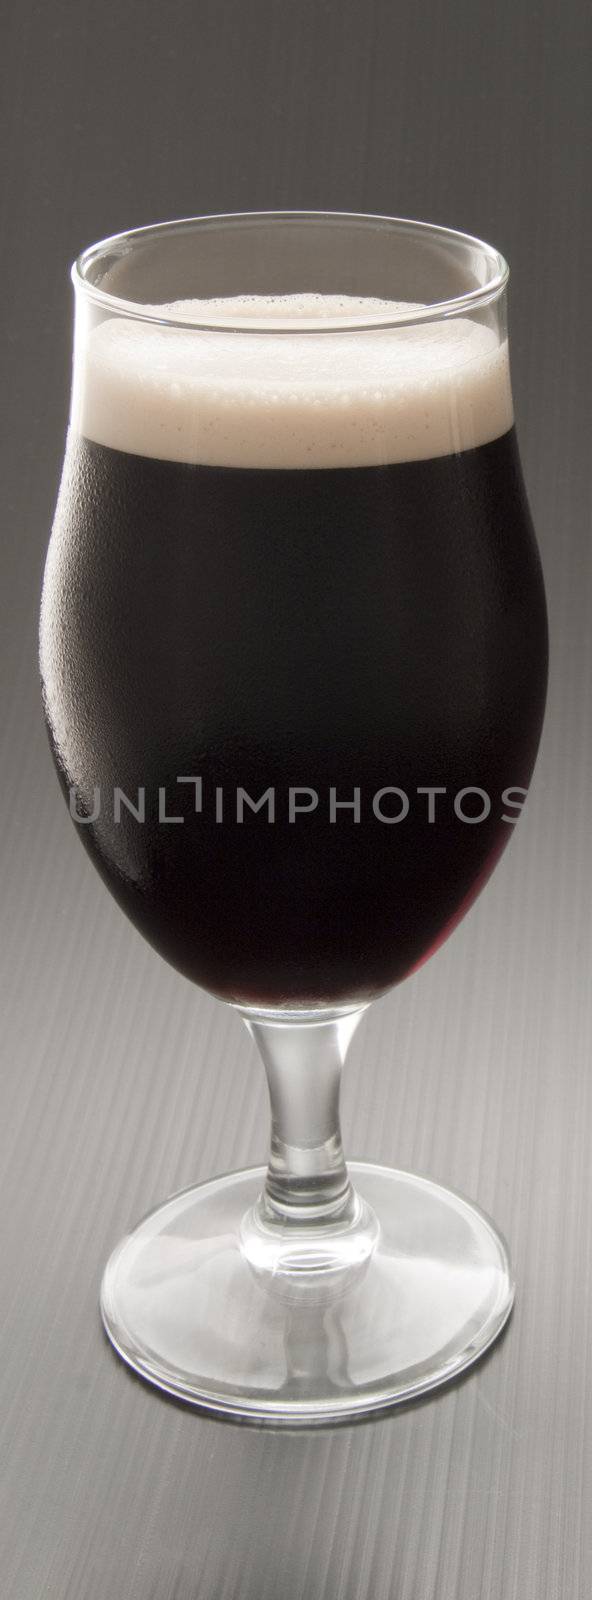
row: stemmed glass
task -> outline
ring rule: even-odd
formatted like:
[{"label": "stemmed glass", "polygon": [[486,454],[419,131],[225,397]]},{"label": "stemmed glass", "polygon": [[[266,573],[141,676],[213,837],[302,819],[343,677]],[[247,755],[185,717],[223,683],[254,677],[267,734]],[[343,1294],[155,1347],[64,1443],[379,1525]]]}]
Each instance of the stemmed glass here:
[{"label": "stemmed glass", "polygon": [[424,1177],[344,1159],[338,1113],[340,1074],[350,1040],[369,1003],[422,964],[466,912],[514,831],[536,756],[546,692],[546,618],[541,573],[516,450],[506,334],[507,265],[494,248],[452,230],[393,218],[333,213],[271,212],[197,218],[136,230],[91,246],[73,267],[76,307],[72,408],[62,481],[47,561],[41,615],[41,666],[48,731],[60,781],[80,837],[118,903],[155,948],[182,973],[237,1009],[260,1049],[272,1100],[269,1167],[225,1175],[178,1194],[145,1217],[118,1245],[106,1267],[100,1304],[107,1333],[124,1360],[160,1388],[218,1412],[278,1423],[322,1422],[370,1412],[426,1391],[468,1365],[497,1337],[514,1297],[507,1245],[475,1204]]}]

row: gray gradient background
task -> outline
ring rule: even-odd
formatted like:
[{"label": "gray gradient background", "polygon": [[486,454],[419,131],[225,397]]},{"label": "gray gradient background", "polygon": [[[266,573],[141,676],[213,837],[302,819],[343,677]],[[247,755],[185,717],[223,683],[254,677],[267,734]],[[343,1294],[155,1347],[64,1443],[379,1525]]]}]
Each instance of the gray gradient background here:
[{"label": "gray gradient background", "polygon": [[[369,0],[126,0],[100,7],[85,0],[8,0],[1,53],[5,126],[2,142],[3,495],[2,824],[2,1313],[2,1595],[11,1600],[481,1600],[574,1600],[589,1593],[592,1562],[591,1214],[592,1174],[590,787],[591,561],[589,526],[590,171],[589,167],[590,9],[587,0],[501,0],[496,4]],[[125,921],[92,871],[63,808],[45,744],[36,679],[36,617],[42,565],[58,479],[68,398],[71,306],[66,266],[84,243],[123,227],[196,212],[279,207],[375,210],[427,218],[482,234],[502,248],[512,262],[511,319],[515,398],[525,471],[545,564],[553,636],[549,712],[529,813],[484,896],[451,941],[416,978],[373,1008],[354,1041],[344,1083],[343,1124],[349,1153],[414,1168],[467,1191],[492,1211],[512,1241],[520,1291],[508,1334],[471,1376],[432,1399],[371,1424],[288,1436],[219,1423],[164,1401],[126,1373],[100,1335],[96,1301],[102,1263],[125,1226],[172,1189],[265,1156],[267,1107],[263,1076],[239,1019],[166,968]]]}]

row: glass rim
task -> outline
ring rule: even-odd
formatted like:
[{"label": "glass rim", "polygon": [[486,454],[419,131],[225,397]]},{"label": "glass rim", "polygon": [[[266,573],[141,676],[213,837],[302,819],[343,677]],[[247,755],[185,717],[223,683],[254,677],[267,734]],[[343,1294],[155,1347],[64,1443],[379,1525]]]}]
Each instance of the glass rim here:
[{"label": "glass rim", "polygon": [[[319,210],[255,210],[257,211],[204,214],[145,225],[108,236],[86,247],[75,259],[70,274],[75,291],[105,310],[139,321],[188,330],[208,332],[218,331],[307,338],[308,334],[351,332],[399,328],[443,320],[480,309],[499,299],[507,286],[511,270],[501,252],[478,237],[465,232],[425,221],[381,214]],[[414,231],[425,238],[429,235],[479,251],[492,271],[486,283],[461,294],[388,317],[380,314],[358,317],[330,317],[310,319],[285,319],[284,326],[270,325],[269,319],[244,317],[218,312],[204,320],[187,314],[165,312],[140,302],[119,297],[89,281],[88,273],[93,264],[115,247],[127,244],[131,250],[135,241],[178,231],[189,231],[219,224],[302,222],[320,222],[324,219],[333,223],[384,224],[396,231]]]}]

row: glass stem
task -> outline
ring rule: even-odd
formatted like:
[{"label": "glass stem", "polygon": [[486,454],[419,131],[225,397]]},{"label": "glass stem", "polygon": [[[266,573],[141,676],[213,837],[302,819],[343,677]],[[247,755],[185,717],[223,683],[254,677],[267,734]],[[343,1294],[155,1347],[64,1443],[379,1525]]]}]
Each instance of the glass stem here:
[{"label": "glass stem", "polygon": [[295,1225],[321,1231],[354,1218],[355,1197],[344,1159],[339,1118],[339,1099],[341,1071],[350,1041],[366,1006],[343,1014],[333,1012],[305,1014],[297,1020],[242,1013],[247,1026],[256,1043],[266,1071],[271,1105],[271,1148],[265,1185],[259,1204],[260,1219],[268,1225]]}]

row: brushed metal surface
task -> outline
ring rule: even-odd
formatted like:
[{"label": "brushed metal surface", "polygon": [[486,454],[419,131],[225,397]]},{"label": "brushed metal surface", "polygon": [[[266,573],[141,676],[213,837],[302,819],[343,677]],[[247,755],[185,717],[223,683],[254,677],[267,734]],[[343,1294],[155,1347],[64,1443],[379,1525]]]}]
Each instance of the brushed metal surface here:
[{"label": "brushed metal surface", "polygon": [[[3,423],[2,913],[2,1352],[0,1368],[1,1589],[13,1600],[388,1600],[584,1600],[592,1572],[592,1179],[590,786],[592,658],[589,469],[590,232],[588,126],[590,11],[586,4],[500,0],[500,4],[306,0],[290,7],[271,0],[125,0],[98,9],[87,0],[8,0],[3,46],[2,293],[6,400]],[[351,1155],[414,1168],[475,1196],[511,1239],[518,1281],[516,1311],[499,1345],[463,1382],[386,1419],[325,1432],[286,1435],[215,1422],[161,1399],[122,1369],[101,1334],[96,1303],[105,1255],[128,1224],[168,1192],[210,1174],[263,1159],[267,1136],[264,1080],[239,1019],[166,968],[118,913],[80,849],[57,790],[42,729],[36,674],[36,615],[41,572],[62,450],[70,360],[70,298],[65,268],[78,248],[105,232],[170,215],[280,205],[400,212],[471,229],[496,242],[510,258],[514,382],[523,459],[546,569],[552,628],[552,674],[547,725],[528,814],[486,892],[457,933],[421,973],[370,1011],[354,1041],[344,1080],[343,1128]]]}]

